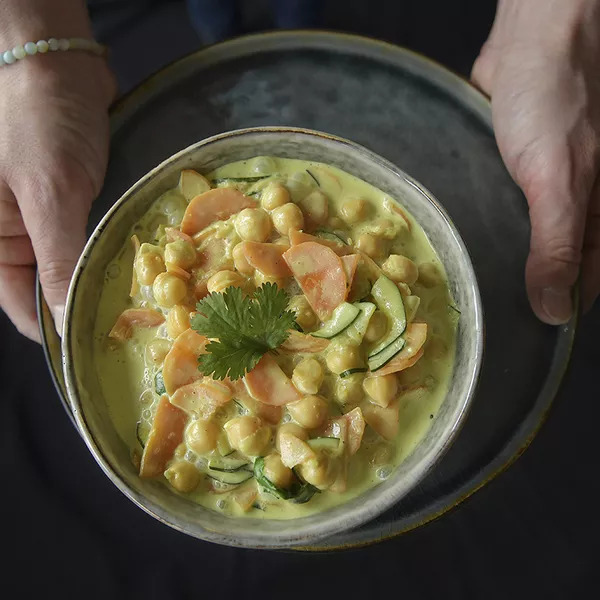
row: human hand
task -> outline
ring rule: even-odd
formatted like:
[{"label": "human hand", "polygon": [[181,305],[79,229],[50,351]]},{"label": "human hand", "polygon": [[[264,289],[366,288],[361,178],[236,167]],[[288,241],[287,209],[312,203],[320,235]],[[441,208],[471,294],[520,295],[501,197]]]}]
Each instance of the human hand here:
[{"label": "human hand", "polygon": [[35,265],[36,261],[43,292],[56,324],[60,329],[69,279],[86,240],[85,229],[91,203],[101,188],[107,161],[109,132],[107,109],[115,93],[115,85],[104,59],[81,52],[71,51],[27,58],[14,65],[0,68],[0,222],[0,305],[21,333],[39,342],[34,292]]},{"label": "human hand", "polygon": [[565,323],[573,312],[572,289],[580,274],[583,309],[589,309],[600,292],[600,84],[597,65],[600,58],[600,0],[499,0],[495,22],[489,37],[473,67],[472,76],[475,83],[491,97],[494,129],[500,152],[511,175],[522,189],[528,201],[531,221],[531,241],[526,270],[527,291],[533,310],[541,320],[551,324]]}]

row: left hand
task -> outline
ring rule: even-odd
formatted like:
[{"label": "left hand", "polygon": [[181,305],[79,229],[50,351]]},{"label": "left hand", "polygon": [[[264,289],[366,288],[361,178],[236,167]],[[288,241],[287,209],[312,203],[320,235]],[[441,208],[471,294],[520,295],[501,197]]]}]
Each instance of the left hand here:
[{"label": "left hand", "polygon": [[565,323],[573,313],[572,296],[573,287],[580,275],[583,309],[589,309],[600,292],[600,82],[597,65],[600,58],[600,0],[499,0],[493,29],[473,68],[472,79],[491,97],[494,128],[498,146],[510,174],[522,189],[528,201],[531,221],[531,241],[526,270],[526,281],[529,299],[534,311],[541,320],[551,324]]}]

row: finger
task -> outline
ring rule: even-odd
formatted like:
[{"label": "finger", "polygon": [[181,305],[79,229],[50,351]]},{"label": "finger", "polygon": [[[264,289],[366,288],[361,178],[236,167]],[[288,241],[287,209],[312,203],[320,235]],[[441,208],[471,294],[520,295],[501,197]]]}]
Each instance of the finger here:
[{"label": "finger", "polygon": [[35,257],[30,239],[27,235],[10,237],[0,237],[0,264],[11,265],[33,265],[35,262]]},{"label": "finger", "polygon": [[39,344],[41,340],[37,320],[35,300],[35,268],[31,266],[0,265],[0,305],[10,319],[21,333]]},{"label": "finger", "polygon": [[57,330],[61,335],[64,309],[68,287],[73,270],[85,243],[85,228],[90,205],[93,198],[93,188],[86,174],[66,165],[62,165],[55,172],[59,173],[60,181],[51,181],[21,180],[13,186],[35,253],[40,281],[44,295],[54,319]]},{"label": "finger", "polygon": [[545,145],[545,154],[543,160],[539,157],[524,170],[517,171],[517,180],[525,193],[530,207],[531,231],[530,251],[526,268],[526,280],[529,299],[535,313],[544,322],[555,325],[567,322],[573,313],[572,289],[579,275],[582,245],[589,190],[585,185],[585,178],[574,177],[569,166],[574,159],[563,151],[564,146],[549,143]]},{"label": "finger", "polygon": [[596,181],[594,192],[589,207],[587,216],[583,252],[583,259],[581,277],[581,289],[582,305],[584,312],[589,311],[597,298],[600,294],[600,176]]},{"label": "finger", "polygon": [[499,26],[498,10],[489,35],[473,65],[470,77],[472,81],[478,88],[489,96],[491,96],[493,81],[498,58],[496,39],[500,24]]},{"label": "finger", "polygon": [[23,222],[23,219],[17,203],[12,191],[4,182],[0,180],[0,236],[17,236],[26,235],[27,231]]}]

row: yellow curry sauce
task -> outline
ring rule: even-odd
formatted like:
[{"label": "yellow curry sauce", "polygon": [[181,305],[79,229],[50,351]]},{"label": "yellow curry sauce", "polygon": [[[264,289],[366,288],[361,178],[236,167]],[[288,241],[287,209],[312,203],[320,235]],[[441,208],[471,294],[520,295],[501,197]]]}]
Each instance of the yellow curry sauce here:
[{"label": "yellow curry sauce", "polygon": [[[192,171],[183,171],[178,187],[163,194],[132,230],[132,244],[127,244],[107,267],[95,329],[95,358],[102,389],[117,431],[129,448],[142,477],[157,477],[173,490],[204,506],[234,516],[286,519],[309,515],[347,501],[387,478],[423,438],[444,399],[452,370],[458,310],[454,309],[440,262],[419,225],[395,201],[376,188],[336,168],[320,163],[270,157],[259,157],[222,166],[204,177]],[[232,285],[249,294],[268,281],[289,293],[289,309],[295,311],[298,328],[276,353],[268,353],[244,379],[218,381],[202,376],[196,362],[207,341],[189,327],[196,302],[210,293],[222,293]],[[395,325],[371,294],[377,282],[398,288],[406,318],[402,349],[374,372],[367,370],[378,358],[368,358]],[[341,301],[348,313],[359,306],[364,330],[352,325],[327,338],[310,336],[331,321],[332,309]],[[254,468],[262,456],[259,483]]]}]

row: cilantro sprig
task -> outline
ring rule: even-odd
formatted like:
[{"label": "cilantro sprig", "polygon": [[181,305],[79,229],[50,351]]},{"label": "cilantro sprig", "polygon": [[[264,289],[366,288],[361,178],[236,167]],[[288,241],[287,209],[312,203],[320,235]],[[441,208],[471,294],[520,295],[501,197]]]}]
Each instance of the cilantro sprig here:
[{"label": "cilantro sprig", "polygon": [[212,293],[197,303],[197,314],[192,318],[191,326],[195,331],[211,340],[198,360],[198,368],[205,375],[218,379],[228,378],[235,380],[243,376],[254,367],[266,352],[274,350],[282,344],[289,336],[289,329],[295,327],[295,313],[286,309],[289,301],[288,293],[271,283],[265,283],[255,291],[253,297],[245,296],[240,288],[230,287],[223,292]]}]

